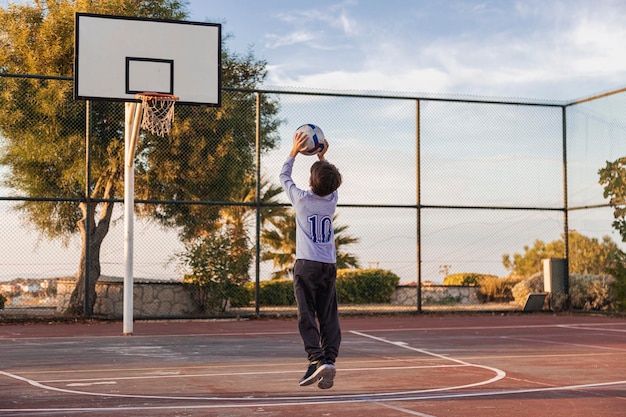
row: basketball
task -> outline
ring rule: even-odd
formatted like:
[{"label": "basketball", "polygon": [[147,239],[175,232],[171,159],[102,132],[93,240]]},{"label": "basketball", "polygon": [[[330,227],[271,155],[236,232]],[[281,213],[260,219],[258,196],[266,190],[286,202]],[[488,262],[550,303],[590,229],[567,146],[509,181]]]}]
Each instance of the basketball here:
[{"label": "basketball", "polygon": [[323,132],[320,127],[312,124],[305,124],[297,128],[296,133],[300,132],[304,132],[308,137],[307,142],[307,150],[300,153],[307,155],[315,155],[324,149],[325,145],[325,137]]}]

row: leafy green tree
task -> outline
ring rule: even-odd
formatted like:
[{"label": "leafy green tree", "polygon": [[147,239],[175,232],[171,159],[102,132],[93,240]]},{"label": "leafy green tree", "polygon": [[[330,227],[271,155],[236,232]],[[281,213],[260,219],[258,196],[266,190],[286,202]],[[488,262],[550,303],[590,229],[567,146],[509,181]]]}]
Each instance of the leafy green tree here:
[{"label": "leafy green tree", "polygon": [[[604,190],[603,194],[605,198],[609,198],[609,203],[613,210],[614,220],[612,225],[619,233],[622,239],[622,242],[626,242],[626,157],[621,157],[614,161],[607,161],[605,167],[599,170],[599,184],[604,186]],[[613,289],[617,302],[617,308],[623,311],[626,310],[626,255],[620,252],[612,256],[612,264],[608,271],[615,277]]]},{"label": "leafy green tree", "polygon": [[600,178],[599,183],[604,186],[604,190],[603,194],[605,198],[609,198],[609,204],[614,210],[614,221],[612,225],[620,234],[622,241],[626,242],[626,157],[622,157],[613,162],[607,161],[605,167],[599,170],[599,174]]},{"label": "leafy green tree", "polygon": [[[604,274],[612,264],[611,259],[621,251],[608,235],[600,240],[584,236],[572,229],[569,233],[569,272],[580,274]],[[547,258],[562,258],[565,254],[563,238],[546,244],[540,240],[536,240],[533,247],[524,246],[524,254],[515,253],[512,258],[507,254],[503,255],[503,265],[514,275],[528,277],[542,270],[541,260]]]},{"label": "leafy green tree", "polygon": [[[293,210],[289,210],[285,215],[272,222],[273,227],[264,229],[261,236],[261,242],[266,248],[261,257],[261,261],[272,261],[275,267],[281,268],[273,273],[272,279],[278,279],[288,277],[292,275],[296,252],[296,222]],[[359,263],[357,257],[344,250],[345,246],[358,242],[359,238],[351,236],[346,233],[348,226],[340,226],[336,225],[337,213],[333,219],[335,239],[335,244],[337,252],[337,269],[350,268],[359,268]]]},{"label": "leafy green tree", "polygon": [[[243,291],[248,291],[243,286],[249,279],[249,271],[254,258],[248,233],[255,225],[256,218],[251,217],[257,206],[243,205],[222,206],[219,219],[215,224],[217,229],[194,239],[185,241],[185,252],[178,254],[180,265],[191,272],[183,277],[185,282],[195,295],[199,312],[209,312],[224,311],[227,300],[232,299],[236,304]],[[274,203],[276,196],[283,190],[262,179],[261,184],[261,203]],[[237,191],[236,200],[248,203],[256,202],[256,183],[251,182]],[[283,212],[285,208],[264,205],[261,209],[261,220],[267,222]]]},{"label": "leafy green tree", "polygon": [[[562,241],[558,241],[552,243],[547,245],[541,240],[537,239],[532,247],[525,245],[523,254],[517,253],[513,254],[512,259],[509,254],[504,254],[502,258],[503,266],[510,271],[513,275],[522,276],[529,276],[542,270],[541,260],[545,258],[562,258],[564,254]],[[558,244],[560,242],[560,247],[557,248]]]},{"label": "leafy green tree", "polygon": [[[17,205],[26,220],[48,238],[66,242],[79,231],[82,237],[82,251],[77,273],[77,284],[70,301],[69,313],[79,315],[93,312],[96,281],[100,275],[100,247],[110,227],[115,198],[119,198],[123,187],[124,107],[121,103],[91,102],[91,183],[86,186],[84,173],[85,135],[85,104],[73,100],[72,83],[55,80],[37,80],[28,78],[0,77],[0,135],[4,138],[0,153],[0,163],[10,168],[5,185],[28,197],[49,198],[49,201],[25,201]],[[142,134],[138,139],[136,170],[136,198],[197,201],[227,201],[253,178],[255,147],[255,95],[250,93],[223,95],[221,108],[191,107],[177,109],[173,130],[168,139]],[[68,77],[72,75],[74,15],[76,11],[152,18],[185,19],[187,2],[174,0],[37,0],[27,4],[12,4],[0,10],[0,74],[48,74]],[[220,208],[215,205],[149,204],[138,207],[138,215],[154,218],[165,226],[178,228],[184,242],[192,242],[199,238],[210,236],[219,228]],[[222,86],[252,89],[266,77],[265,62],[256,60],[251,52],[238,56],[223,46]],[[277,139],[274,132],[280,121],[276,120],[277,104],[266,97],[261,97],[261,147],[263,151],[273,147]],[[83,201],[86,187],[90,192],[91,206]],[[91,256],[89,265],[85,269],[87,245]],[[56,201],[60,196],[74,201]]]},{"label": "leafy green tree", "polygon": [[[226,201],[249,202],[255,199],[255,172],[256,98],[254,94],[232,92],[222,96],[222,106],[218,109],[201,106],[178,106],[171,133],[165,138],[149,135],[138,146],[136,179],[138,198],[168,201]],[[142,205],[140,215],[154,218],[165,226],[179,228],[182,239],[194,239],[212,230],[220,220],[223,211],[220,205],[164,204]],[[225,54],[222,58],[223,75],[222,80],[225,87],[253,88],[258,86],[266,76],[265,61],[256,61],[250,51],[247,55]],[[276,131],[281,121],[275,117],[279,109],[277,104],[262,95],[260,104],[261,120],[261,153],[273,148],[279,140]],[[241,215],[250,210],[239,210]]]},{"label": "leafy green tree", "polygon": [[611,287],[615,301],[615,308],[619,311],[626,311],[626,255],[624,252],[620,252],[613,255],[610,260],[611,265],[608,269],[609,274],[613,276],[616,280],[612,283]]},{"label": "leafy green tree", "polygon": [[249,280],[248,272],[252,256],[246,238],[231,227],[226,226],[220,230],[216,230],[210,235],[186,243],[186,251],[179,255],[181,264],[190,269],[192,273],[185,276],[184,281],[196,294],[195,298],[199,312],[203,313],[212,312],[220,312],[226,309],[228,299],[236,294],[236,289]]}]

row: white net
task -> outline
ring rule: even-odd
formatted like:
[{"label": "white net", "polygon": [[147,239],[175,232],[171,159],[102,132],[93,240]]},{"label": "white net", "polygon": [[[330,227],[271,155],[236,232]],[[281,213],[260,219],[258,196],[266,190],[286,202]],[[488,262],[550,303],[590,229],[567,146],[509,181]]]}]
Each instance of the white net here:
[{"label": "white net", "polygon": [[174,114],[174,103],[179,99],[175,96],[156,94],[138,94],[137,97],[142,100],[142,121],[141,128],[159,136],[164,136],[169,134]]}]

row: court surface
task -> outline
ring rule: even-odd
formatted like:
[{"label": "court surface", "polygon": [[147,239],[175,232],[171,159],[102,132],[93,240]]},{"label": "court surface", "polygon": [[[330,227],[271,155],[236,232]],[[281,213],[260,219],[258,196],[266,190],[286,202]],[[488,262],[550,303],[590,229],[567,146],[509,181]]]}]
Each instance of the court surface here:
[{"label": "court surface", "polygon": [[122,323],[58,324],[17,324],[0,326],[0,416],[357,416],[483,417],[550,416],[626,416],[626,320],[622,318],[543,314],[519,315],[375,317],[342,318],[343,340],[333,389],[325,390],[297,385],[307,365],[294,319],[225,321],[174,321],[134,323],[134,336],[122,336]]}]

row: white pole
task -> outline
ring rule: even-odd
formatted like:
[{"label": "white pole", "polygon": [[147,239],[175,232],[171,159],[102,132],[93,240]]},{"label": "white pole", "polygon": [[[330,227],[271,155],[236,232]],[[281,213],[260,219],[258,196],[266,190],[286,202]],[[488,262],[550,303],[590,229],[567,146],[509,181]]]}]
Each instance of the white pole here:
[{"label": "white pole", "polygon": [[133,102],[125,103],[125,141],[124,196],[124,257],[125,267],[123,293],[123,335],[132,335],[133,331],[133,263],[134,231],[134,160],[136,141],[139,123],[141,116],[141,105]]}]

